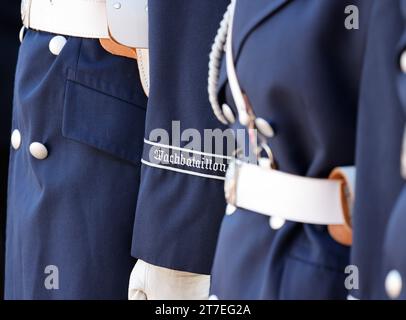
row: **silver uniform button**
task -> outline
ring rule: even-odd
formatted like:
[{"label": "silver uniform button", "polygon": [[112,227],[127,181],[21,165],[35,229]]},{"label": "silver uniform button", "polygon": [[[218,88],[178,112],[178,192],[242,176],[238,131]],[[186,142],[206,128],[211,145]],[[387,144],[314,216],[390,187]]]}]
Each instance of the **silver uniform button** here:
[{"label": "silver uniform button", "polygon": [[21,30],[20,28],[19,37],[20,43],[22,43],[24,37],[25,31],[25,26],[22,26]]},{"label": "silver uniform button", "polygon": [[385,287],[387,295],[392,299],[394,299],[398,298],[402,290],[402,278],[398,270],[391,270],[387,275],[385,281]]},{"label": "silver uniform button", "polygon": [[265,119],[261,118],[256,118],[255,120],[255,124],[257,128],[265,137],[270,138],[274,136],[274,131],[270,124]]},{"label": "silver uniform button", "polygon": [[52,38],[49,43],[49,49],[52,54],[57,56],[58,55],[59,55],[65,45],[67,41],[65,37],[59,35]]},{"label": "silver uniform button", "polygon": [[239,122],[244,126],[248,126],[250,121],[250,117],[249,117],[248,113],[244,112],[240,112],[238,116],[239,116]]},{"label": "silver uniform button", "polygon": [[406,50],[404,50],[401,55],[400,58],[400,67],[403,73],[406,73]]},{"label": "silver uniform button", "polygon": [[237,208],[234,206],[230,204],[227,204],[225,213],[227,214],[225,215],[231,215],[235,212]]},{"label": "silver uniform button", "polygon": [[235,119],[236,121],[234,114],[232,110],[227,104],[223,104],[222,107],[222,109],[224,116],[230,124],[231,124],[235,123]]},{"label": "silver uniform button", "polygon": [[47,158],[48,156],[48,151],[46,147],[42,144],[38,142],[34,142],[30,144],[29,149],[30,152],[33,157],[39,160],[43,160]]},{"label": "silver uniform button", "polygon": [[19,130],[15,129],[12,133],[11,138],[11,143],[12,147],[16,150],[21,146],[21,134]]},{"label": "silver uniform button", "polygon": [[269,220],[270,227],[274,230],[278,230],[278,229],[282,228],[285,223],[285,219],[275,216],[271,216]]}]

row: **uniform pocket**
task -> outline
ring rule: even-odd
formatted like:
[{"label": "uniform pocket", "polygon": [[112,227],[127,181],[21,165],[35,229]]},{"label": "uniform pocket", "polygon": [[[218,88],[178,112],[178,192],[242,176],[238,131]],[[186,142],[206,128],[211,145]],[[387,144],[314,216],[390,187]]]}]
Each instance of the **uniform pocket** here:
[{"label": "uniform pocket", "polygon": [[129,102],[94,89],[72,80],[67,80],[65,91],[62,133],[64,137],[83,143],[114,156],[131,162],[138,165],[140,161],[143,143],[145,116],[145,109]]}]

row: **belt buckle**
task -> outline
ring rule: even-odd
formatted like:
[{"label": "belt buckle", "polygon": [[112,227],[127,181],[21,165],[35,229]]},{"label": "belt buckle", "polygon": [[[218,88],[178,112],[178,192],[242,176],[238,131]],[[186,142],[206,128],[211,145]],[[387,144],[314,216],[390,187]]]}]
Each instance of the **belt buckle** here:
[{"label": "belt buckle", "polygon": [[21,3],[21,17],[22,21],[26,27],[29,27],[29,21],[30,13],[31,1],[33,0],[22,0]]},{"label": "belt buckle", "polygon": [[226,173],[225,182],[224,186],[225,198],[228,204],[235,206],[236,206],[237,201],[236,196],[237,198],[237,186],[238,182],[239,170],[241,166],[241,161],[235,158],[233,158],[230,162]]}]

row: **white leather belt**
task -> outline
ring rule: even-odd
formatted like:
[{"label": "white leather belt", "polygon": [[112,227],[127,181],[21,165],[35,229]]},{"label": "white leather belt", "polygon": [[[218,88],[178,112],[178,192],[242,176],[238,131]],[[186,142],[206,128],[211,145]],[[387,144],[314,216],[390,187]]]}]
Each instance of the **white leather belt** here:
[{"label": "white leather belt", "polygon": [[23,23],[25,27],[41,31],[70,36],[85,38],[108,39],[113,39],[118,43],[131,48],[148,48],[148,0],[122,0],[118,1],[114,0],[22,0],[21,11]]},{"label": "white leather belt", "polygon": [[[230,165],[227,175],[225,189],[227,201],[231,205],[269,216],[276,216],[285,220],[303,223],[323,225],[340,225],[346,223],[346,206],[352,202],[353,187],[355,183],[355,167],[341,168],[340,180],[326,179],[319,179],[299,176],[242,162],[238,160]],[[345,192],[347,187],[349,192]]]},{"label": "white leather belt", "polygon": [[[111,40],[129,48],[136,48],[139,71],[142,85],[147,96],[149,92],[149,64],[148,43],[148,16],[147,11],[148,0],[123,0],[119,1],[107,0],[22,0],[21,5],[21,12],[23,24],[27,28],[62,35],[84,38],[104,39]],[[123,55],[117,52],[112,52],[105,48],[108,51],[114,54]],[[20,40],[22,40],[22,33],[20,33]]]},{"label": "white leather belt", "polygon": [[41,31],[49,32],[57,34],[87,38],[109,38],[109,35],[106,12],[106,0],[23,0],[21,6],[21,11],[23,23],[25,27]]}]

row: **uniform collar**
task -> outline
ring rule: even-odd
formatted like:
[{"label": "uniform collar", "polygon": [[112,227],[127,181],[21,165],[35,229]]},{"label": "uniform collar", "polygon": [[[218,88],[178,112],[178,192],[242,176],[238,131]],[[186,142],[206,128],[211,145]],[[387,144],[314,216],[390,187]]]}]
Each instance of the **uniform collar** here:
[{"label": "uniform collar", "polygon": [[[262,22],[278,12],[285,5],[294,0],[237,0],[234,22],[233,31],[233,49],[235,62],[237,61],[241,51],[242,46],[249,35]],[[218,90],[221,90],[227,80],[227,76],[225,71],[224,64],[223,65],[220,75]]]}]

